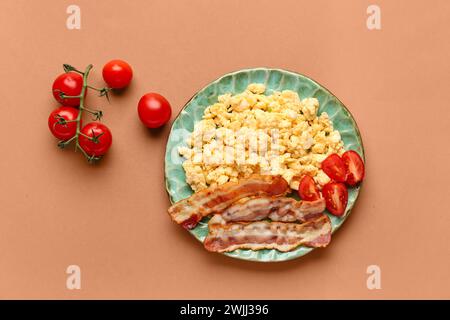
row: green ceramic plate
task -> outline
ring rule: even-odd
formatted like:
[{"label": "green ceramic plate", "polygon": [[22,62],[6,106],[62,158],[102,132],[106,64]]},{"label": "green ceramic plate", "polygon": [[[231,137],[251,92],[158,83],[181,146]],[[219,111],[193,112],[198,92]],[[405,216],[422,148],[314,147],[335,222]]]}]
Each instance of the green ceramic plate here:
[{"label": "green ceramic plate", "polygon": [[[313,80],[301,74],[279,69],[256,68],[237,71],[227,74],[212,82],[202,89],[189,100],[173,123],[166,147],[165,162],[165,178],[167,191],[172,203],[179,201],[190,196],[193,192],[186,182],[184,170],[182,166],[183,158],[178,155],[177,148],[185,145],[186,136],[193,131],[195,123],[201,120],[205,108],[217,101],[218,96],[225,93],[235,94],[244,91],[249,83],[262,83],[266,85],[266,94],[270,95],[276,90],[292,90],[298,93],[301,98],[314,97],[318,99],[320,103],[319,113],[326,111],[333,123],[334,128],[340,132],[346,150],[352,149],[358,152],[364,159],[364,149],[358,128],[352,116],[346,107],[328,90]],[[263,262],[272,262],[289,260],[303,256],[313,250],[312,248],[300,247],[290,252],[281,252],[273,249],[256,251],[248,250],[237,250],[225,254],[231,257],[240,259]],[[334,232],[339,228],[348,216],[357,198],[359,191],[359,187],[349,189],[349,199],[347,209],[344,218],[338,218],[330,215]],[[203,241],[208,232],[207,222],[209,218],[204,218],[196,228],[190,231],[199,241]]]}]

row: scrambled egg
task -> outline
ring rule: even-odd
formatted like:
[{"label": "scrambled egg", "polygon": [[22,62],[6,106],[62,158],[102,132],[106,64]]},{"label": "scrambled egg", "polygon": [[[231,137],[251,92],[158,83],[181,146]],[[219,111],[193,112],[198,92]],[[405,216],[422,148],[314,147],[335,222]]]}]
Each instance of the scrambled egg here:
[{"label": "scrambled egg", "polygon": [[178,148],[178,152],[187,159],[183,162],[187,182],[195,192],[210,186],[214,186],[248,177],[252,174],[280,174],[285,178],[293,189],[298,189],[300,177],[304,174],[310,174],[320,187],[329,182],[329,178],[320,168],[320,164],[329,154],[336,153],[341,155],[344,151],[340,133],[334,128],[326,112],[316,115],[320,104],[316,98],[305,98],[301,100],[296,92],[290,90],[276,91],[270,95],[264,95],[266,87],[262,84],[252,83],[244,92],[235,95],[225,94],[218,97],[218,102],[207,107],[201,121],[196,124],[193,132],[186,141],[188,146]]}]

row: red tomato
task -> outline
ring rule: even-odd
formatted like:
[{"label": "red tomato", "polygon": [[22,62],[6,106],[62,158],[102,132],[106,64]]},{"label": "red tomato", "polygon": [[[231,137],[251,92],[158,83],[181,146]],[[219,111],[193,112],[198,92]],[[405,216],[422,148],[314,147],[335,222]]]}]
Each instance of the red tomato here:
[{"label": "red tomato", "polygon": [[342,216],[345,212],[348,200],[348,192],[346,187],[343,183],[335,182],[328,182],[322,189],[322,194],[324,198],[326,203],[326,207],[330,213],[336,216]]},{"label": "red tomato", "polygon": [[365,173],[364,163],[358,153],[352,150],[348,150],[342,155],[342,159],[346,167],[347,173],[347,181],[346,179],[347,184],[351,186],[355,186],[363,180]]},{"label": "red tomato", "polygon": [[68,72],[64,73],[57,77],[53,84],[52,89],[53,95],[56,100],[60,103],[66,106],[79,106],[80,102],[80,98],[69,98],[63,99],[59,96],[61,92],[68,96],[79,96],[81,93],[83,85],[83,80],[82,76],[78,73],[74,72]]},{"label": "red tomato", "polygon": [[308,175],[304,175],[301,180],[299,186],[298,193],[301,199],[304,200],[308,201],[312,201],[320,199],[320,193],[318,188],[317,187],[313,178]]},{"label": "red tomato", "polygon": [[82,135],[79,136],[79,143],[82,149],[90,156],[101,156],[105,154],[111,146],[112,142],[112,135],[110,131],[106,126],[101,123],[96,122],[89,123],[81,129],[81,133],[93,139],[90,139]]},{"label": "red tomato", "polygon": [[48,125],[50,130],[55,137],[59,139],[64,141],[69,139],[73,137],[76,133],[77,123],[75,122],[67,122],[64,124],[62,124],[62,121],[71,121],[75,120],[78,116],[79,110],[75,108],[71,107],[62,106],[54,110],[49,116],[48,121]]},{"label": "red tomato", "polygon": [[346,168],[344,163],[340,156],[337,154],[330,154],[326,159],[322,161],[321,166],[322,170],[332,179],[338,182],[345,182],[346,180]]},{"label": "red tomato", "polygon": [[128,86],[133,76],[133,72],[130,65],[126,62],[122,60],[110,60],[103,68],[102,74],[104,80],[110,88],[116,89],[120,89]]},{"label": "red tomato", "polygon": [[146,93],[140,100],[138,104],[138,111],[139,117],[143,124],[149,128],[156,128],[160,127],[169,121],[171,114],[171,107],[169,103],[162,95],[155,93]]}]

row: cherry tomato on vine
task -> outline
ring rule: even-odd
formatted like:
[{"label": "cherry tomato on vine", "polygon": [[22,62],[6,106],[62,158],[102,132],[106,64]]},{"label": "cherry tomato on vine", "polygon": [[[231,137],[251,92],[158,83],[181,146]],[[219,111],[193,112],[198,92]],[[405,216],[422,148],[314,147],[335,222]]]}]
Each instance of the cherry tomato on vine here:
[{"label": "cherry tomato on vine", "polygon": [[64,141],[69,139],[73,137],[76,133],[77,124],[74,120],[78,117],[79,110],[73,107],[61,106],[50,113],[48,120],[48,125],[51,132],[55,137],[59,139]]},{"label": "cherry tomato on vine", "polygon": [[132,67],[126,62],[122,60],[110,60],[103,68],[102,74],[104,80],[110,88],[117,89],[121,89],[129,85],[133,75]]},{"label": "cherry tomato on vine", "polygon": [[138,111],[139,117],[143,124],[149,128],[156,128],[160,127],[168,122],[171,116],[171,107],[168,101],[161,95],[157,93],[148,93],[142,96],[138,104]]},{"label": "cherry tomato on vine", "polygon": [[68,96],[79,96],[81,93],[83,85],[83,77],[79,73],[73,72],[68,72],[62,74],[56,78],[53,84],[52,88],[52,92],[55,99],[60,103],[66,106],[79,106],[80,102],[80,98],[66,98],[64,99],[60,97],[60,93],[63,93]]},{"label": "cherry tomato on vine", "polygon": [[318,188],[315,183],[314,179],[310,176],[308,175],[304,175],[300,181],[299,187],[298,190],[299,197],[303,200],[308,201],[312,201],[317,200],[321,198],[320,192]]},{"label": "cherry tomato on vine", "polygon": [[109,149],[112,143],[112,135],[109,129],[104,124],[97,122],[91,122],[84,126],[81,130],[81,134],[79,137],[79,144],[82,149],[90,156],[101,156],[105,154]]}]

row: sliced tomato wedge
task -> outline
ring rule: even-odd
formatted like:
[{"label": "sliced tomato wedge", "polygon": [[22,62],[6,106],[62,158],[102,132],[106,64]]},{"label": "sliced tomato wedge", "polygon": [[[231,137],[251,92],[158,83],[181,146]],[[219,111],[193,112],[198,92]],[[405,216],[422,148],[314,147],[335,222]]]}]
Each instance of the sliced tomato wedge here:
[{"label": "sliced tomato wedge", "polygon": [[320,192],[318,188],[315,183],[314,179],[310,176],[308,175],[304,175],[300,181],[300,182],[298,190],[299,197],[303,200],[310,201],[312,201],[320,199]]},{"label": "sliced tomato wedge", "polygon": [[344,183],[334,182],[330,182],[325,185],[322,189],[322,194],[325,200],[327,210],[332,214],[339,217],[343,215],[347,206],[348,198],[348,193],[347,188]]},{"label": "sliced tomato wedge", "polygon": [[363,180],[365,173],[364,163],[358,153],[352,150],[348,150],[342,155],[342,159],[346,167],[347,172],[347,176],[346,183],[351,186],[355,186]]},{"label": "sliced tomato wedge", "polygon": [[322,170],[333,180],[339,182],[345,182],[346,180],[346,168],[344,163],[341,157],[337,154],[330,154],[326,159],[322,161],[321,166]]}]

